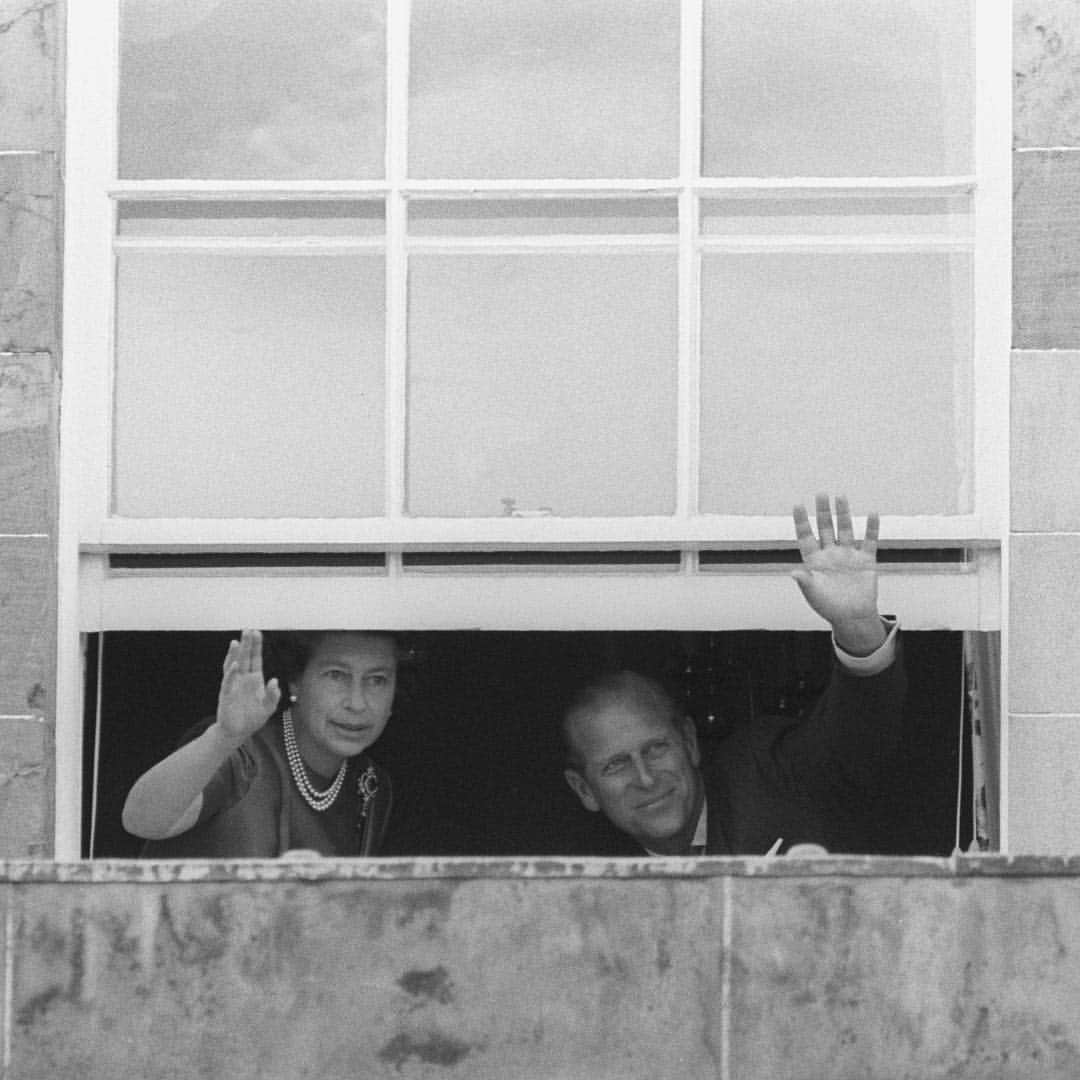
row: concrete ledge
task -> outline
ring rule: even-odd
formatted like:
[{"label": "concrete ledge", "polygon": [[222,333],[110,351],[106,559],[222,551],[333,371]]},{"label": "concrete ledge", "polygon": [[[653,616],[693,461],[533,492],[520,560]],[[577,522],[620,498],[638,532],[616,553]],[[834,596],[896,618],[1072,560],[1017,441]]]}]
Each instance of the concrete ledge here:
[{"label": "concrete ledge", "polygon": [[1080,1074],[1080,860],[993,857],[945,859],[371,860],[287,863],[5,863],[0,893],[6,1074],[24,1080],[137,1077],[141,1080],[293,1080],[297,1077],[476,1080],[677,1080],[701,1077],[746,1080],[983,1080],[1076,1079]]},{"label": "concrete ledge", "polygon": [[445,858],[431,859],[373,858],[369,859],[209,860],[158,861],[146,860],[101,860],[64,863],[33,859],[0,861],[0,883],[114,883],[280,882],[560,879],[672,879],[734,877],[868,877],[873,878],[1080,877],[1080,856],[1008,856],[993,854],[945,858],[929,857],[833,856],[813,858],[766,857],[608,858]]}]

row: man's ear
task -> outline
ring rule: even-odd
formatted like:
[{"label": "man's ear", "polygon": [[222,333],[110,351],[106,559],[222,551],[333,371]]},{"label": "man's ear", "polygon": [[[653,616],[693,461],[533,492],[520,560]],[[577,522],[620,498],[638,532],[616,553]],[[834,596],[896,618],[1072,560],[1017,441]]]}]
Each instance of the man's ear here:
[{"label": "man's ear", "polygon": [[682,718],[681,733],[693,766],[697,768],[700,764],[700,751],[698,743],[696,726],[692,717],[686,716]]},{"label": "man's ear", "polygon": [[566,768],[563,773],[568,784],[586,809],[594,812],[599,811],[600,807],[586,779],[576,770],[572,768]]}]

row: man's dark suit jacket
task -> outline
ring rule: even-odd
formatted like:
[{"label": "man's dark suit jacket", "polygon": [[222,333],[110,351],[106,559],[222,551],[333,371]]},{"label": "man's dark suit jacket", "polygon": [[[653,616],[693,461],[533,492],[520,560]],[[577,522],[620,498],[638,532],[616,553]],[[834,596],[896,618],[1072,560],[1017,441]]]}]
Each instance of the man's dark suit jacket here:
[{"label": "man's dark suit jacket", "polygon": [[[781,853],[798,843],[816,843],[831,851],[851,850],[852,838],[858,835],[860,803],[869,797],[894,760],[902,735],[906,684],[899,639],[895,661],[885,671],[873,676],[854,676],[835,661],[829,685],[811,713],[803,719],[763,716],[720,740],[699,739],[708,813],[707,855],[763,855],[782,837]],[[641,854],[641,848],[627,835],[620,839],[625,854]]]}]

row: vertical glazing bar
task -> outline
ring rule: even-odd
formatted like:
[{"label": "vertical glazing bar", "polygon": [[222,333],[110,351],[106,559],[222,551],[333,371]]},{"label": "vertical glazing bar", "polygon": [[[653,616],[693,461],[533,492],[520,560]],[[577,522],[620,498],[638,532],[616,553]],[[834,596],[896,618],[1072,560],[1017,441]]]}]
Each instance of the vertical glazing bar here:
[{"label": "vertical glazing bar", "polygon": [[698,234],[698,198],[695,187],[700,174],[702,101],[702,0],[683,0],[681,13],[680,88],[680,180],[679,203],[679,346],[678,369],[677,518],[685,519],[698,513],[699,461],[699,396],[700,374],[699,338],[700,319]]},{"label": "vertical glazing bar", "polygon": [[388,187],[386,211],[386,515],[391,521],[405,514],[406,486],[407,376],[407,204],[404,188],[407,174],[408,144],[409,36],[411,5],[408,0],[387,0],[387,133],[386,164]]}]

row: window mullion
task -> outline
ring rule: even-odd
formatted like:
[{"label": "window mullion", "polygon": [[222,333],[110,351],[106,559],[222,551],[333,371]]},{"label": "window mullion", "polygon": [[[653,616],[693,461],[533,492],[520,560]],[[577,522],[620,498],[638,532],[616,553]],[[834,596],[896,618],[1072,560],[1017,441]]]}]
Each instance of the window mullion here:
[{"label": "window mullion", "polygon": [[699,181],[701,156],[703,23],[702,0],[684,0],[682,8],[680,62],[680,159],[678,293],[679,315],[678,342],[678,391],[677,492],[676,515],[682,519],[698,514],[699,465],[699,411],[700,363],[699,334],[700,322],[699,257],[697,251],[698,219],[698,197],[693,186]]},{"label": "window mullion", "polygon": [[387,8],[387,76],[386,171],[389,187],[386,210],[386,517],[393,521],[405,515],[407,454],[407,309],[408,269],[406,243],[408,206],[405,191],[408,163],[409,36],[411,5],[408,0],[395,0]]}]

